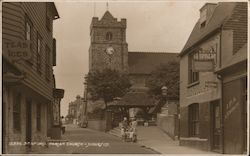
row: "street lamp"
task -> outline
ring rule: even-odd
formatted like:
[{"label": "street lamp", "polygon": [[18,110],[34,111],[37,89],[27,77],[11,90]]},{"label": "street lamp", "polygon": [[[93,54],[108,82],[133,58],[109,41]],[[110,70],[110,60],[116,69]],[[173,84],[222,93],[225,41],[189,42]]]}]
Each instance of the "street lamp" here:
[{"label": "street lamp", "polygon": [[162,91],[162,95],[165,99],[167,96],[167,91],[169,89],[165,86],[164,85],[161,89]]},{"label": "street lamp", "polygon": [[[165,85],[161,88],[162,94],[162,98],[164,102],[164,106],[167,102],[167,93],[168,89]],[[168,114],[168,105],[166,106],[167,108],[167,116]]]}]

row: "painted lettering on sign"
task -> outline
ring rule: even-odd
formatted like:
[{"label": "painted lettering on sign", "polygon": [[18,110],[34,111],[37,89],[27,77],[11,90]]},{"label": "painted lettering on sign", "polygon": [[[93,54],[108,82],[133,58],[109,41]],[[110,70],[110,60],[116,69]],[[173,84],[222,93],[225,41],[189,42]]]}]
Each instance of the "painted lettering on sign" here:
[{"label": "painted lettering on sign", "polygon": [[229,117],[236,109],[239,104],[239,100],[238,102],[237,99],[234,97],[230,100],[229,101],[226,105],[225,120],[229,118]]},{"label": "painted lettering on sign", "polygon": [[4,42],[4,48],[5,48],[7,52],[7,56],[12,60],[26,60],[30,59],[32,55],[31,54],[31,46],[30,41],[23,40],[25,41],[20,40],[18,41],[12,41]]}]

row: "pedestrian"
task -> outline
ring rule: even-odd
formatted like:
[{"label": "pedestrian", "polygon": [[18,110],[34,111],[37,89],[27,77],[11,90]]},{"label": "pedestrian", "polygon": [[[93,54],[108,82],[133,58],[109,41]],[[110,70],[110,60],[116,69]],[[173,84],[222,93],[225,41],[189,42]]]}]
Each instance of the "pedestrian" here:
[{"label": "pedestrian", "polygon": [[132,130],[136,135],[137,132],[137,128],[136,130],[137,125],[137,121],[135,116],[130,123],[130,126]]},{"label": "pedestrian", "polygon": [[63,115],[60,120],[60,125],[62,133],[63,135],[65,132],[65,126],[63,126],[62,121],[62,120],[64,117]]},{"label": "pedestrian", "polygon": [[122,139],[126,140],[125,139],[126,137],[126,133],[128,126],[128,122],[127,117],[124,117],[122,122],[121,123],[121,133]]}]

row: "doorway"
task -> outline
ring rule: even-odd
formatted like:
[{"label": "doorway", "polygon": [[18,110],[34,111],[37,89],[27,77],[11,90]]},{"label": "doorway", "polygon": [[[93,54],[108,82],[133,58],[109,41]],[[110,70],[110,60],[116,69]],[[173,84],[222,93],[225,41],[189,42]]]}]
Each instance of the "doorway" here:
[{"label": "doorway", "polygon": [[32,135],[32,115],[31,117],[32,113],[32,101],[27,99],[26,104],[26,142],[28,142],[27,146],[30,147],[31,147]]},{"label": "doorway", "polygon": [[211,117],[212,137],[211,142],[213,151],[221,153],[222,151],[222,135],[221,118],[221,112],[220,101],[218,100],[211,102]]}]

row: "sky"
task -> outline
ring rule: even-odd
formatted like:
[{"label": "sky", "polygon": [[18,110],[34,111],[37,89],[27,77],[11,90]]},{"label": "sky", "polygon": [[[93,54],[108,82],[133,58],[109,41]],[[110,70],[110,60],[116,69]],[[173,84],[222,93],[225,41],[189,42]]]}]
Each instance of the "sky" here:
[{"label": "sky", "polygon": [[56,87],[61,88],[65,90],[65,95],[61,102],[61,115],[66,116],[68,111],[68,106],[69,102],[74,101],[77,95],[83,96],[84,87],[83,83],[85,74],[88,74],[88,51],[90,44],[90,23],[93,16],[101,18],[107,9],[109,10],[116,19],[127,18],[127,28],[126,33],[129,52],[130,51],[170,52],[175,52],[179,53],[182,49],[199,17],[199,9],[206,3],[203,1],[195,1],[175,2],[171,1],[159,2],[134,2],[124,1],[122,2],[112,1],[108,3],[108,8],[106,2],[86,2],[80,1],[68,2],[59,2],[55,2],[60,18],[54,21],[54,34],[53,34],[57,41],[57,65],[54,69],[56,80]]}]

